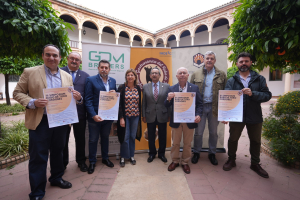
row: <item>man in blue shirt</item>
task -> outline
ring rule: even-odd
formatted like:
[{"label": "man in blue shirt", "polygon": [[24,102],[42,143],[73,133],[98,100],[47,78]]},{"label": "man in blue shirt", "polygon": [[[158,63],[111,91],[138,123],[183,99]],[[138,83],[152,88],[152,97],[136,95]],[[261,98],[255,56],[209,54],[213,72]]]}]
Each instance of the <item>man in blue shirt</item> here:
[{"label": "man in blue shirt", "polygon": [[114,167],[114,164],[110,161],[108,156],[109,140],[109,136],[113,120],[104,120],[98,115],[99,99],[100,91],[104,91],[109,92],[109,91],[116,92],[116,80],[108,75],[110,71],[110,63],[105,60],[100,60],[98,68],[99,74],[86,78],[85,95],[85,104],[88,116],[89,138],[89,158],[90,164],[88,169],[88,173],[91,174],[93,173],[95,169],[97,146],[100,134],[101,140],[101,147],[102,163],[109,167]]}]

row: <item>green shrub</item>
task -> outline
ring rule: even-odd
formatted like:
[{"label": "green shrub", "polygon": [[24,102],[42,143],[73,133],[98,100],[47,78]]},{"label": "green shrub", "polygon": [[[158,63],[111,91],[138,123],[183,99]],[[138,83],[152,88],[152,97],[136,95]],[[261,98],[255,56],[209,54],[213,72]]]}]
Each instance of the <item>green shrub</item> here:
[{"label": "green shrub", "polygon": [[17,154],[24,153],[28,151],[29,141],[29,135],[28,130],[25,126],[24,121],[20,121],[16,122],[12,122],[12,125],[6,124],[1,124],[2,135],[0,139],[0,156],[2,156],[6,158]]},{"label": "green shrub", "polygon": [[10,106],[5,103],[1,104],[0,105],[0,113],[10,113],[23,112],[25,111],[25,107],[18,103],[15,104]]},{"label": "green shrub", "polygon": [[276,112],[272,104],[270,108],[271,112],[270,115],[264,120],[263,127],[263,136],[270,141],[271,149],[277,159],[283,163],[287,165],[293,165],[295,162],[300,161],[300,128],[299,115],[291,114],[284,113],[279,116],[274,115]]},{"label": "green shrub", "polygon": [[233,66],[227,69],[227,80],[234,76],[234,74],[238,71],[238,67],[235,65],[233,65]]},{"label": "green shrub", "polygon": [[282,115],[283,113],[298,114],[300,113],[300,91],[292,91],[294,92],[289,92],[283,95],[284,96],[279,96],[279,97],[275,106],[275,115],[278,116]]}]

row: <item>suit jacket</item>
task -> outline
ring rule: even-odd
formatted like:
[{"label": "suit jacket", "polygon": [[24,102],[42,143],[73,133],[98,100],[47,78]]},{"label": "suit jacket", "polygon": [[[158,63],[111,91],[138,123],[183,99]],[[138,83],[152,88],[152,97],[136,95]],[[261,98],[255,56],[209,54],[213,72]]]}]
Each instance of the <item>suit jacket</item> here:
[{"label": "suit jacket", "polygon": [[[44,65],[40,65],[42,66],[38,66],[30,68],[25,68],[15,89],[13,93],[13,98],[25,107],[26,107],[31,99],[35,99],[44,98],[43,93],[43,89],[47,87],[46,75]],[[26,109],[25,118],[25,127],[34,131],[41,121],[44,112],[44,108],[37,108],[35,109]],[[73,86],[72,78],[71,75],[60,69],[60,74],[61,78],[62,86],[63,87]]]},{"label": "suit jacket", "polygon": [[146,84],[143,86],[143,91],[142,112],[142,116],[147,118],[146,119],[147,123],[152,123],[154,122],[156,118],[159,123],[166,123],[168,120],[169,115],[168,110],[170,110],[170,108],[165,107],[164,102],[168,94],[169,84],[160,82],[159,85],[159,92],[157,100],[156,101],[153,94],[153,90],[152,83],[153,82]]},{"label": "suit jacket", "polygon": [[[203,108],[203,101],[197,85],[192,84],[188,82],[187,92],[196,92],[195,111],[195,116],[199,115],[200,117],[202,116]],[[165,102],[165,106],[168,107],[172,106],[171,118],[169,126],[173,128],[178,128],[180,124],[181,123],[174,123],[173,115],[174,111],[173,110],[173,106],[174,98],[170,101],[166,100],[168,99],[166,97],[164,104]],[[175,84],[177,85],[171,86],[169,88],[168,93],[171,92],[179,92],[179,83]],[[197,128],[198,124],[196,123],[187,123],[188,128],[190,129]]]},{"label": "suit jacket", "polygon": [[[80,93],[83,99],[83,103],[81,104],[77,104],[77,108],[78,116],[79,119],[86,119],[86,111],[84,103],[85,90],[85,86],[86,78],[89,77],[89,74],[79,69],[78,69],[74,82],[73,81],[74,89]],[[69,68],[67,66],[60,68],[70,74]]]},{"label": "suit jacket", "polygon": [[[102,80],[100,78],[98,73],[97,75],[88,77],[86,80],[85,87],[85,103],[86,109],[88,116],[88,118],[92,118],[93,116],[98,115],[99,99],[100,91],[106,91],[106,89],[104,85]],[[116,80],[113,78],[111,77],[110,76],[108,81],[109,83],[109,90],[116,90]]]}]

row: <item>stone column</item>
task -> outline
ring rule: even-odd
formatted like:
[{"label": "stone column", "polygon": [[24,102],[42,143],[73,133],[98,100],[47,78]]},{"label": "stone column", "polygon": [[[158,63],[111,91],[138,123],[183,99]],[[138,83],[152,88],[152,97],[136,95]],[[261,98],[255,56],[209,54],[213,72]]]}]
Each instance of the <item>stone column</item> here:
[{"label": "stone column", "polygon": [[181,40],[178,40],[177,43],[177,47],[179,47],[179,41]]},{"label": "stone column", "polygon": [[81,42],[82,38],[81,34],[82,28],[78,28],[79,32],[79,37],[78,42],[79,40],[79,49],[82,49],[82,43]]},{"label": "stone column", "polygon": [[118,38],[120,37],[115,37],[116,39],[116,43],[118,46]]},{"label": "stone column", "polygon": [[168,47],[167,46],[167,44],[164,44],[164,48]]},{"label": "stone column", "polygon": [[213,31],[208,31],[209,35],[209,44],[211,44],[211,32]]},{"label": "stone column", "polygon": [[291,74],[290,73],[286,73],[285,76],[285,86],[284,93],[286,93],[290,91],[291,89]]},{"label": "stone column", "polygon": [[194,46],[194,37],[196,36],[191,36],[191,46]]},{"label": "stone column", "polygon": [[102,43],[102,38],[101,40],[102,33],[98,32],[99,36],[99,43]]},{"label": "stone column", "polygon": [[133,41],[129,41],[130,43],[131,48],[132,47]]}]

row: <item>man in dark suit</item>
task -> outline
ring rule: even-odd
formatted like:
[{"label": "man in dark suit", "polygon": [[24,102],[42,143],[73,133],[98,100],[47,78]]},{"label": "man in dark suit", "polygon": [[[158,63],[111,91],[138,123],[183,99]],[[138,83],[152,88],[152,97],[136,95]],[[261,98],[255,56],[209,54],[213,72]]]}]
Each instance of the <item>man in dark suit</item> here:
[{"label": "man in dark suit", "polygon": [[[73,130],[75,139],[76,151],[76,161],[79,167],[82,172],[87,172],[87,166],[85,162],[86,161],[85,152],[85,140],[86,118],[86,111],[83,100],[85,87],[86,78],[90,76],[85,72],[79,69],[80,65],[82,62],[80,54],[76,52],[71,52],[67,59],[69,64],[61,69],[72,75],[74,89],[80,93],[82,97],[80,104],[77,104],[77,109],[79,122],[74,124],[73,125]],[[66,138],[66,142],[65,147],[63,153],[63,158],[65,169],[69,162],[69,156],[68,145],[71,128],[69,125],[69,130]]]},{"label": "man in dark suit", "polygon": [[164,106],[164,101],[168,93],[169,84],[160,82],[161,73],[158,67],[156,67],[151,69],[150,76],[152,82],[148,83],[143,86],[143,95],[142,110],[143,122],[147,123],[148,133],[149,155],[148,160],[149,163],[153,161],[157,153],[155,145],[156,131],[156,127],[158,124],[158,131],[159,145],[158,156],[163,162],[167,162],[167,159],[165,158],[166,138],[167,133],[166,132],[166,128],[169,116],[168,115],[168,109]]},{"label": "man in dark suit", "polygon": [[[52,186],[57,186],[64,189],[71,188],[72,184],[69,182],[62,179],[64,173],[63,158],[62,153],[65,145],[66,135],[68,132],[68,125],[49,128],[47,114],[45,107],[49,101],[43,97],[43,89],[48,88],[56,88],[73,86],[72,77],[64,71],[59,69],[58,65],[61,59],[60,51],[58,47],[49,43],[43,48],[42,58],[44,62],[43,65],[30,68],[25,68],[13,93],[13,98],[26,108],[25,121],[25,125],[29,130],[29,152],[30,158],[28,167],[29,169],[29,178],[31,190],[29,196],[31,200],[38,200],[44,198],[47,179],[47,172],[46,174],[48,158],[50,157],[51,176],[48,178]],[[81,97],[80,93],[74,90],[72,90],[73,96],[77,101],[80,101]]]},{"label": "man in dark suit", "polygon": [[[188,174],[190,173],[190,167],[187,165],[191,157],[191,143],[193,139],[194,129],[198,124],[201,120],[200,116],[202,115],[203,105],[201,96],[199,90],[198,86],[192,84],[187,81],[189,76],[187,68],[182,67],[177,70],[176,76],[178,80],[177,84],[169,87],[167,99],[165,101],[165,106],[168,107],[172,106],[171,118],[170,125],[172,128],[172,138],[173,142],[171,152],[172,163],[168,166],[168,171],[172,171],[179,166],[180,159],[179,155],[181,139],[183,135],[183,145],[184,143],[183,149],[181,163],[183,171]],[[195,109],[195,118],[194,123],[174,123],[173,114],[174,105],[173,105],[175,93],[173,92],[196,92]]]},{"label": "man in dark suit", "polygon": [[94,173],[96,160],[97,145],[99,138],[99,134],[101,138],[101,147],[102,163],[109,167],[114,167],[114,165],[109,159],[108,154],[109,140],[109,136],[113,120],[103,120],[98,114],[99,103],[99,99],[100,91],[112,92],[116,92],[116,80],[108,75],[110,71],[110,63],[105,60],[100,60],[98,68],[99,74],[86,78],[85,95],[85,103],[88,115],[89,139],[89,158],[90,164],[88,169],[88,173],[90,174]]}]

